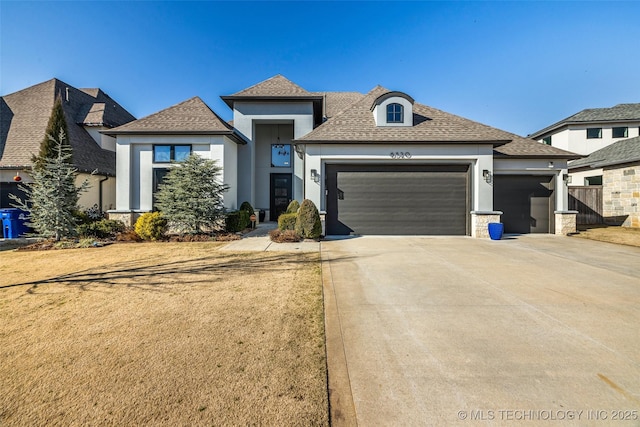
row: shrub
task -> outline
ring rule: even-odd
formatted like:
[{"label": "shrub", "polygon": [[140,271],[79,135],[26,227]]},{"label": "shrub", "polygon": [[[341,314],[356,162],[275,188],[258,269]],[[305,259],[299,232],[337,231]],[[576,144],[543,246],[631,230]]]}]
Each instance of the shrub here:
[{"label": "shrub", "polygon": [[298,242],[303,239],[293,230],[287,230],[281,231],[280,229],[276,229],[269,232],[270,238],[273,241],[277,243]]},{"label": "shrub", "polygon": [[247,228],[250,224],[249,213],[245,210],[240,210],[227,213],[225,223],[225,227],[226,231],[231,232],[239,232]]},{"label": "shrub", "polygon": [[248,214],[250,216],[254,214],[254,209],[249,202],[245,201],[240,205],[239,211],[246,211]]},{"label": "shrub", "polygon": [[114,237],[118,233],[124,231],[125,227],[121,221],[104,219],[99,221],[78,225],[78,233],[80,237],[90,237],[102,239]]},{"label": "shrub", "polygon": [[297,213],[299,208],[300,208],[300,204],[297,200],[293,199],[289,204],[286,211],[287,214],[293,213]]},{"label": "shrub", "polygon": [[314,203],[310,199],[305,199],[302,204],[298,212],[297,219],[295,225],[295,232],[304,238],[315,239],[319,239],[322,232],[321,222],[318,210]]},{"label": "shrub", "polygon": [[116,235],[116,241],[121,242],[138,242],[142,240],[132,227],[127,227],[121,232]]},{"label": "shrub", "polygon": [[135,232],[144,240],[152,240],[154,241],[160,239],[166,231],[167,225],[167,221],[160,212],[148,212],[139,217],[135,224]]},{"label": "shrub", "polygon": [[282,213],[278,218],[278,229],[282,231],[289,230],[295,230],[296,219],[298,215],[297,213]]}]

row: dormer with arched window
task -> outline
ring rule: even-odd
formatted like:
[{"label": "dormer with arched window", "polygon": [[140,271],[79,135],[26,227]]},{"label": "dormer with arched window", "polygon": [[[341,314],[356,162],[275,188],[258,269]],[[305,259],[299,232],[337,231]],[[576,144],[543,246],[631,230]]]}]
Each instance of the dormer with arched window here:
[{"label": "dormer with arched window", "polygon": [[401,92],[388,92],[375,100],[371,108],[377,126],[413,126],[413,108],[414,100],[409,96]]}]

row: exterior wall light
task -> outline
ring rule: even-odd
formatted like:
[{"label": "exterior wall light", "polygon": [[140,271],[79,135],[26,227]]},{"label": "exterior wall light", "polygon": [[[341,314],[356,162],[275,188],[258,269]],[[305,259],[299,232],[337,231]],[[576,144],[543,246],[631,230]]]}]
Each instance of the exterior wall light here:
[{"label": "exterior wall light", "polygon": [[490,170],[484,169],[482,175],[484,179],[487,183],[491,183],[492,181],[492,174]]},{"label": "exterior wall light", "polygon": [[554,167],[554,163],[553,161],[549,161],[548,166],[548,168],[552,168]]},{"label": "exterior wall light", "polygon": [[311,169],[311,178],[314,182],[318,183],[320,180],[320,176],[317,171],[316,169]]}]

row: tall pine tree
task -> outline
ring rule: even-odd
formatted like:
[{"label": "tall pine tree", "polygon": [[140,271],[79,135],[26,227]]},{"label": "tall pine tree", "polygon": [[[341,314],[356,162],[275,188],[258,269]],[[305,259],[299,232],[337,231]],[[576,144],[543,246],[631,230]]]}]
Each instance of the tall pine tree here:
[{"label": "tall pine tree", "polygon": [[[62,104],[62,98],[59,93],[56,97],[43,140],[41,143],[38,156],[33,156],[32,159],[34,169],[40,169],[44,167],[44,159],[54,159],[57,155],[55,145],[56,145],[51,137],[59,137],[62,131],[65,139],[61,141],[62,145],[70,147],[68,139],[68,129]],[[72,164],[72,155],[67,160],[69,164]]]},{"label": "tall pine tree", "polygon": [[71,164],[71,157],[72,153],[70,145],[62,142],[66,140],[66,134],[61,129],[56,138],[49,136],[51,150],[46,155],[42,154],[36,158],[40,166],[31,170],[32,183],[18,186],[26,193],[26,200],[22,200],[13,194],[8,196],[16,202],[15,206],[29,212],[27,225],[33,228],[37,237],[52,238],[59,242],[62,238],[72,237],[77,234],[77,222],[73,214],[77,207],[79,195],[89,187],[89,183],[85,180],[79,187],[74,186],[78,170]]},{"label": "tall pine tree", "polygon": [[188,158],[172,168],[165,176],[156,196],[158,209],[169,222],[171,227],[183,233],[200,233],[217,228],[224,216],[223,194],[229,187],[219,181],[221,169],[214,160],[206,159],[192,153]]}]

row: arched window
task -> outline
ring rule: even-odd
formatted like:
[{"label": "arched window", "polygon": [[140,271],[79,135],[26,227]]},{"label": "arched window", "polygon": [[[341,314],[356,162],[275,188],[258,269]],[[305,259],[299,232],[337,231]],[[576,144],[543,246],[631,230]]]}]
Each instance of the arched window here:
[{"label": "arched window", "polygon": [[404,123],[404,110],[402,105],[397,103],[392,103],[387,106],[387,123]]}]

